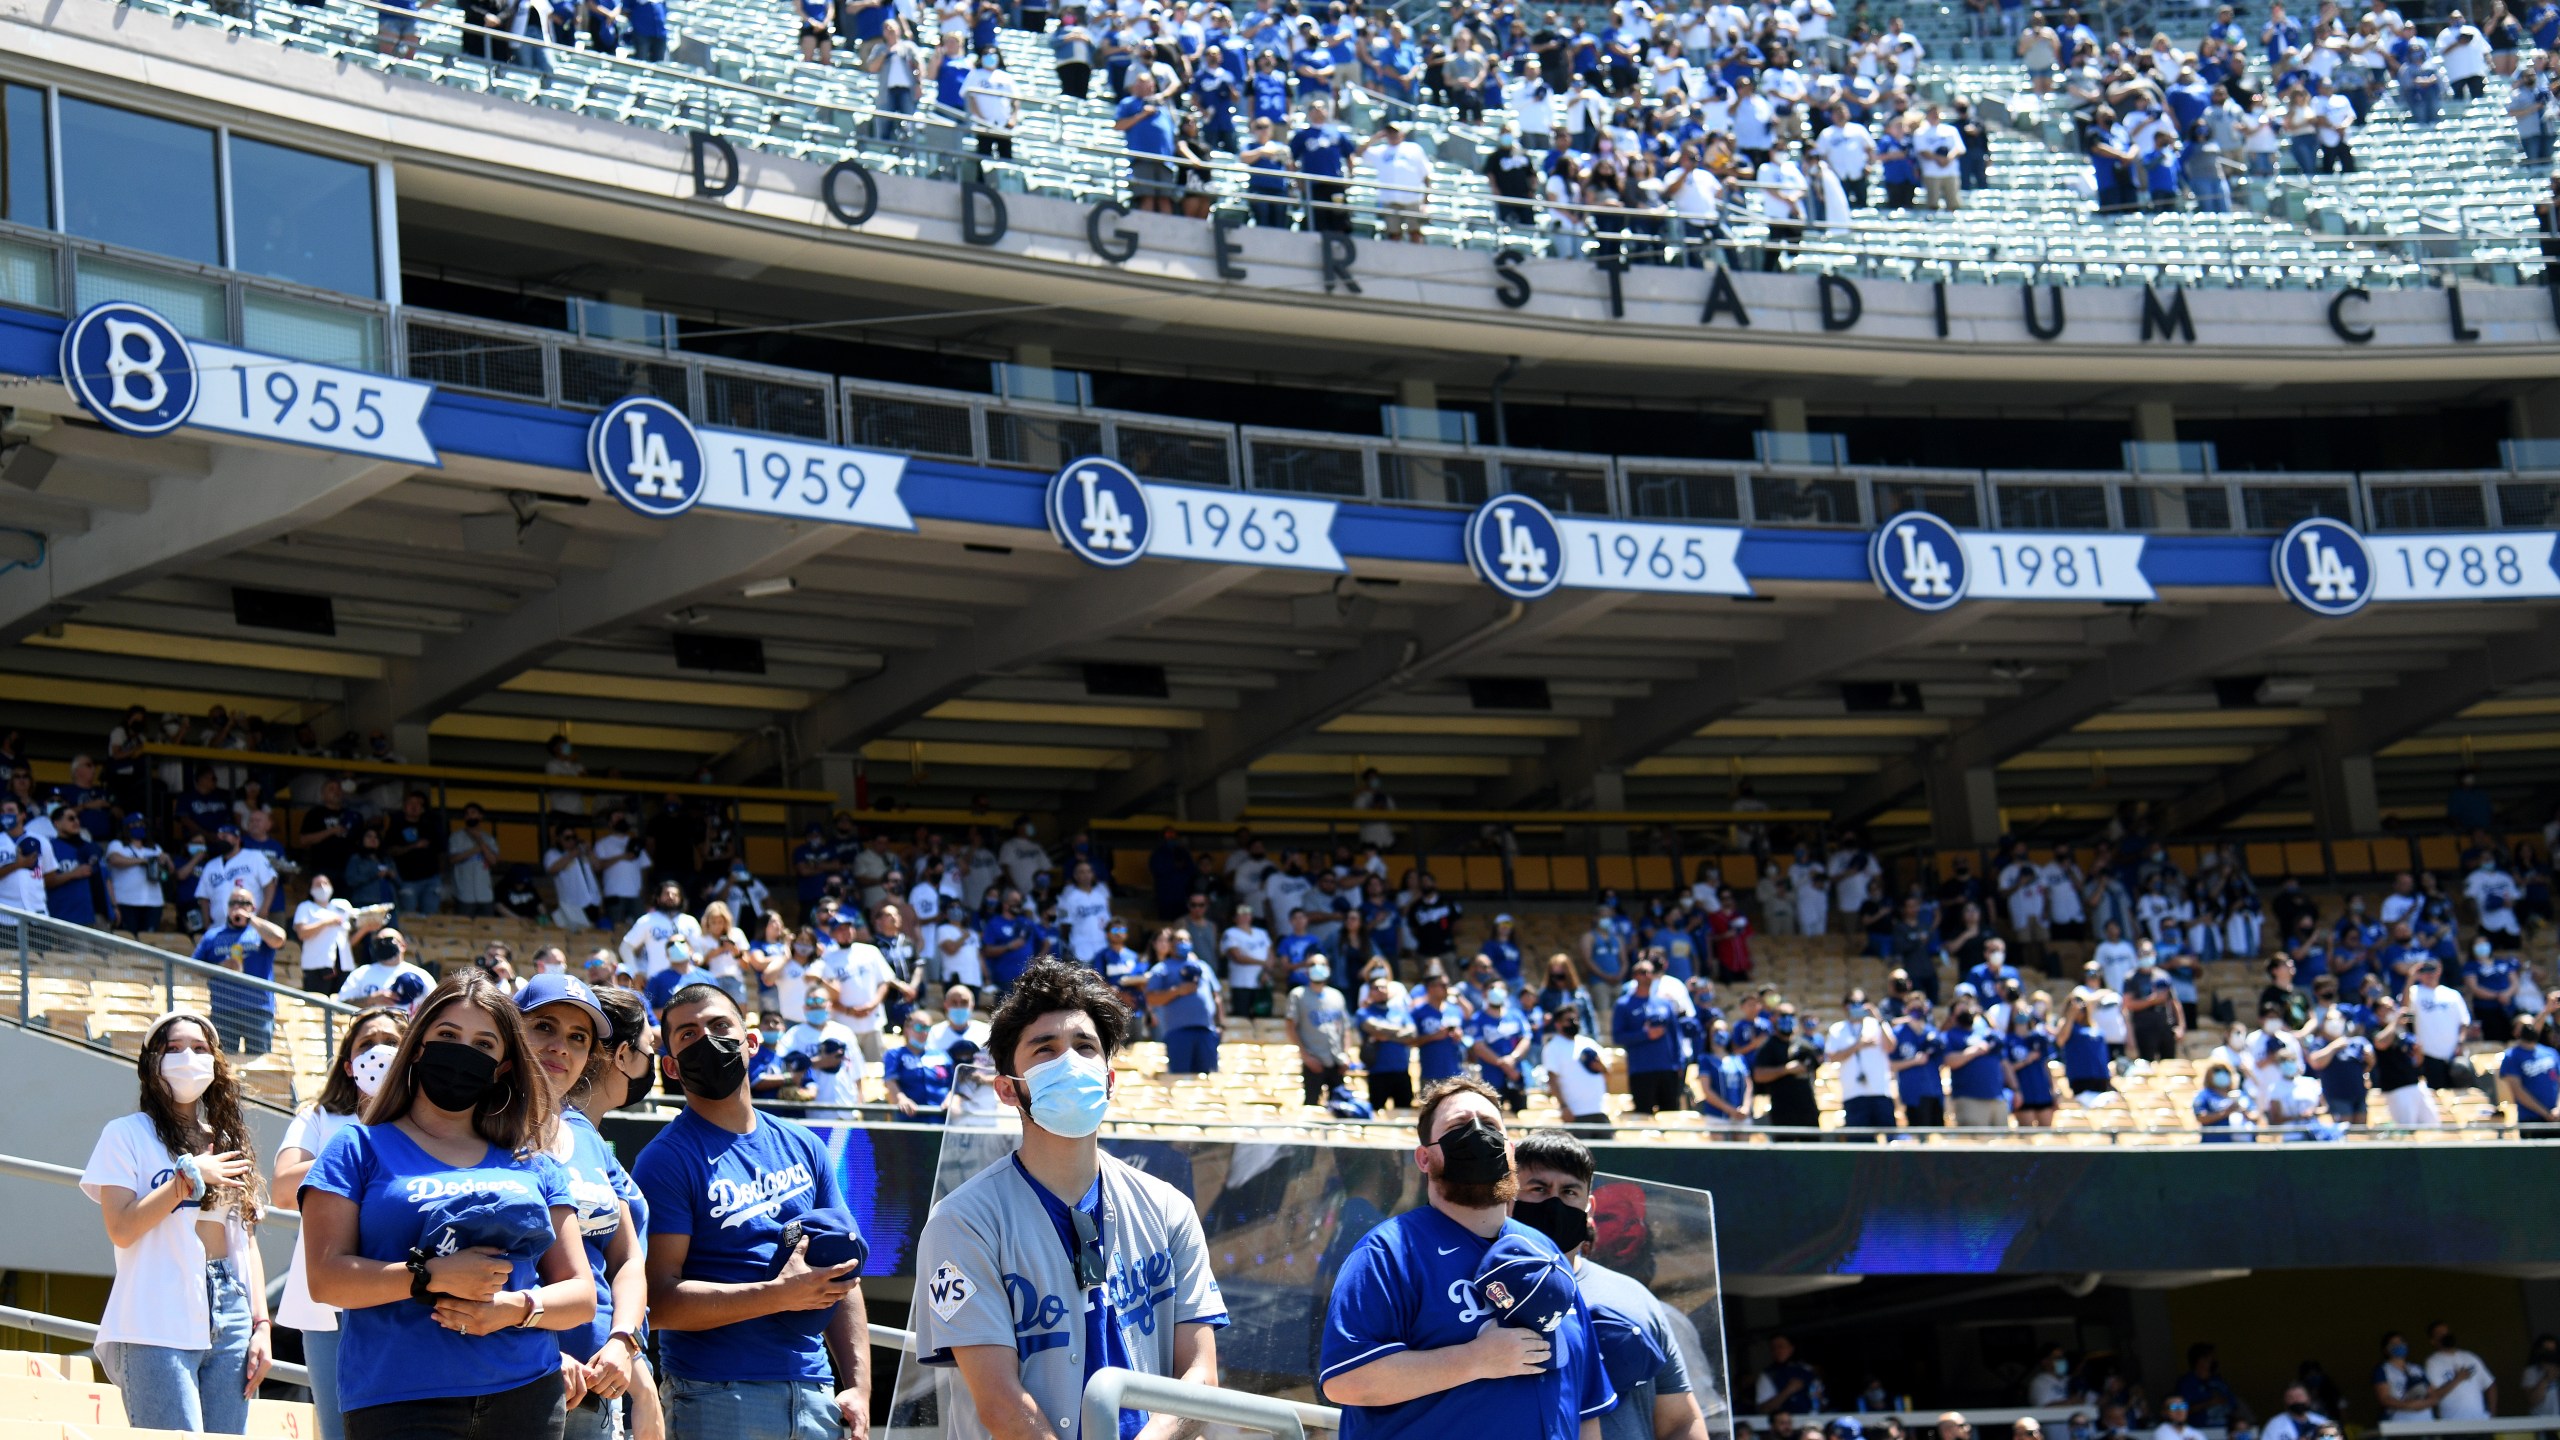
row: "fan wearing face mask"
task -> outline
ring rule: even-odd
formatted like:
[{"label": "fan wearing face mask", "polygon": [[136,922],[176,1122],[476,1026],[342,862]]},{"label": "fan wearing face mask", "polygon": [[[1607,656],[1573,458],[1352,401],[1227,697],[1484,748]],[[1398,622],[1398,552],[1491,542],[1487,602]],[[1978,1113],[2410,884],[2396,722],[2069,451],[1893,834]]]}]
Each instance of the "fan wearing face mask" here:
[{"label": "fan wearing face mask", "polygon": [[[1215,1385],[1219,1379],[1214,1331],[1229,1322],[1191,1197],[1103,1152],[1097,1139],[1113,1093],[1110,1059],[1126,1040],[1128,1014],[1111,986],[1087,966],[1045,960],[1026,971],[987,1024],[995,1095],[1022,1117],[1021,1147],[964,1182],[933,1208],[917,1245],[915,1316],[920,1363],[956,1368],[971,1404],[945,1408],[943,1433],[951,1440],[981,1440],[992,1432],[984,1416],[1003,1416],[1009,1435],[1076,1437],[1085,1383],[1100,1368],[1114,1367]],[[1188,1430],[1178,1417],[1122,1412],[1121,1440],[1166,1440]]]},{"label": "fan wearing face mask", "polygon": [[138,1111],[107,1124],[80,1179],[81,1190],[100,1206],[115,1256],[115,1277],[99,1327],[95,1355],[122,1394],[128,1422],[138,1428],[241,1433],[270,1355],[262,1269],[253,1234],[263,1200],[236,1075],[222,1058],[214,1022],[190,1011],[163,1015],[147,1030],[137,1064],[141,1088]]},{"label": "fan wearing face mask", "polygon": [[[306,1279],[312,1301],[338,1309],[337,1399],[347,1440],[391,1440],[428,1434],[443,1440],[560,1439],[566,1402],[557,1331],[580,1329],[595,1316],[595,1291],[568,1176],[535,1146],[557,1110],[513,999],[478,967],[465,967],[424,996],[363,1108],[363,1123],[341,1129],[305,1174],[299,1192]],[[374,1061],[360,1052],[351,1067],[360,1080]]]},{"label": "fan wearing face mask", "polygon": [[[378,1092],[409,1021],[404,1010],[380,1008],[361,1013],[345,1030],[320,1097],[297,1113],[285,1134],[274,1164],[274,1203],[281,1209],[296,1209],[302,1181],[339,1132],[357,1124],[362,1103]],[[304,1249],[296,1245],[274,1319],[301,1332],[322,1440],[343,1440],[337,1388],[338,1312],[310,1298]]]},{"label": "fan wearing face mask", "polygon": [[660,1012],[664,1063],[681,1083],[687,1108],[650,1141],[630,1170],[647,1203],[649,1315],[660,1335],[670,1440],[712,1435],[778,1440],[867,1435],[871,1377],[860,1257],[842,1258],[822,1246],[815,1227],[830,1221],[845,1234],[823,1238],[858,1240],[827,1147],[811,1130],[753,1106],[747,1077],[762,1040],[728,992],[704,979],[675,989]]},{"label": "fan wearing face mask", "polygon": [[[1371,1228],[1344,1261],[1328,1301],[1318,1380],[1322,1400],[1343,1408],[1342,1440],[1499,1435],[1524,1440],[1601,1440],[1602,1416],[1620,1402],[1595,1343],[1593,1319],[1553,1238],[1509,1214],[1521,1191],[1497,1091],[1476,1079],[1463,1077],[1433,1084],[1419,1098],[1414,1162],[1425,1178],[1426,1204]],[[1563,1281],[1562,1303],[1531,1306],[1557,1278]]]}]

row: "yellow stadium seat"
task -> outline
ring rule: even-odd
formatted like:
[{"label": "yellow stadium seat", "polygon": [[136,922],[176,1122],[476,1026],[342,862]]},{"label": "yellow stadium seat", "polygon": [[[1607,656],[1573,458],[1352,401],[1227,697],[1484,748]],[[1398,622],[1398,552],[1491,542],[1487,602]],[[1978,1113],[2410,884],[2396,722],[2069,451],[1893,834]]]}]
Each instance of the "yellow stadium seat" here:
[{"label": "yellow stadium seat", "polygon": [[1524,855],[1513,860],[1512,867],[1514,888],[1525,894],[1544,893],[1553,887],[1549,857]]},{"label": "yellow stadium seat", "polygon": [[1746,892],[1756,885],[1759,879],[1758,860],[1746,851],[1724,855],[1719,862],[1723,883],[1739,892]]},{"label": "yellow stadium seat", "polygon": [[1598,889],[1620,891],[1623,895],[1636,889],[1636,868],[1632,857],[1621,855],[1604,855],[1597,858],[1596,871]]},{"label": "yellow stadium seat", "polygon": [[2197,847],[2191,844],[2174,844],[2168,847],[2169,860],[2183,873],[2194,874],[2197,868]]},{"label": "yellow stadium seat", "polygon": [[2367,876],[2377,873],[2371,842],[2360,840],[2332,840],[2329,845],[2334,873],[2340,876]]},{"label": "yellow stadium seat", "polygon": [[2322,844],[2317,841],[2289,841],[2285,845],[2288,873],[2305,878],[2321,877],[2327,875],[2327,860]]},{"label": "yellow stadium seat", "polygon": [[1494,894],[1504,891],[1504,881],[1501,857],[1494,855],[1470,855],[1463,858],[1463,887],[1466,891],[1479,894]]},{"label": "yellow stadium seat", "polygon": [[2456,837],[2441,835],[2421,837],[2419,844],[2420,861],[2424,867],[2433,870],[2450,870],[2459,865],[2460,847]]},{"label": "yellow stadium seat", "polygon": [[126,1418],[120,1396],[114,1386],[92,1383],[79,1383],[57,1378],[12,1374],[0,1376],[0,1415],[27,1420],[69,1422],[85,1425],[124,1426]]},{"label": "yellow stadium seat", "polygon": [[2246,859],[2251,872],[2262,877],[2279,877],[2287,873],[2285,847],[2279,842],[2251,842],[2246,847]]},{"label": "yellow stadium seat", "polygon": [[1635,858],[1635,871],[1637,888],[1648,893],[1658,893],[1670,890],[1677,884],[1674,866],[1669,856],[1647,855]]},{"label": "yellow stadium seat", "polygon": [[1556,856],[1550,864],[1552,887],[1558,893],[1570,894],[1588,892],[1593,888],[1585,858],[1580,856]]},{"label": "yellow stadium seat", "polygon": [[1151,890],[1153,883],[1147,852],[1130,849],[1124,849],[1114,853],[1112,859],[1112,879],[1116,884],[1138,889]]}]

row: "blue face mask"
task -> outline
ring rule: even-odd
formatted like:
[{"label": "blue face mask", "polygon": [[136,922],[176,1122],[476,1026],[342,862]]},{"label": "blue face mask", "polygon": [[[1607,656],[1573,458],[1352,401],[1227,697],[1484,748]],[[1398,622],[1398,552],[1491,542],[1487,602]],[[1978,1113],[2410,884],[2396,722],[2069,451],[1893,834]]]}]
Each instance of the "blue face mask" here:
[{"label": "blue face mask", "polygon": [[1051,1133],[1068,1138],[1084,1138],[1098,1131],[1108,1107],[1108,1068],[1103,1060],[1071,1051],[1024,1071],[1020,1082],[1027,1093],[1030,1119]]},{"label": "blue face mask", "polygon": [[973,1012],[969,1006],[951,1006],[946,1013],[946,1022],[955,1029],[960,1029],[969,1024]]},{"label": "blue face mask", "polygon": [[1795,1028],[1795,1017],[1782,1015],[1772,1021],[1772,1029],[1775,1034],[1786,1035],[1792,1034]]}]

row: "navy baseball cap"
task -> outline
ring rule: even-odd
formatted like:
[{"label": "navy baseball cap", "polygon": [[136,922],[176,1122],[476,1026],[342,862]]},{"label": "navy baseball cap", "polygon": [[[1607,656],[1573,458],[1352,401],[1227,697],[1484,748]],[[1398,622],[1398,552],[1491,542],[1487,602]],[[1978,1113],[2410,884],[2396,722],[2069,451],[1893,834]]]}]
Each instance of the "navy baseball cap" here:
[{"label": "navy baseball cap", "polygon": [[1496,1239],[1479,1268],[1473,1285],[1484,1303],[1493,1310],[1497,1323],[1508,1328],[1528,1328],[1550,1335],[1574,1306],[1577,1292],[1573,1281],[1551,1246],[1541,1238],[1506,1232]]},{"label": "navy baseball cap", "polygon": [[241,833],[239,827],[235,824],[226,822],[216,826],[214,834],[219,835],[237,835]]},{"label": "navy baseball cap", "polygon": [[414,973],[404,973],[395,978],[390,989],[395,998],[404,1004],[414,1004],[426,994],[429,987],[424,975]]},{"label": "navy baseball cap", "polygon": [[785,1224],[770,1267],[770,1275],[778,1275],[794,1250],[805,1240],[807,1247],[804,1258],[810,1269],[837,1270],[850,1263],[858,1267],[867,1261],[867,1246],[855,1217],[847,1209],[831,1207],[810,1210]]},{"label": "navy baseball cap", "polygon": [[1643,1326],[1616,1309],[1594,1304],[1590,1309],[1591,1329],[1602,1364],[1613,1385],[1625,1393],[1654,1377],[1667,1358],[1655,1339]]},{"label": "navy baseball cap", "polygon": [[126,816],[125,828],[129,834],[140,835],[147,833],[148,827],[147,817],[137,814]]},{"label": "navy baseball cap", "polygon": [[599,1036],[610,1031],[612,1022],[591,987],[581,978],[565,973],[535,975],[519,992],[516,999],[520,1012],[528,1015],[544,1006],[557,1003],[573,1003],[586,1009],[597,1023]]},{"label": "navy baseball cap", "polygon": [[28,858],[40,856],[43,848],[42,842],[39,838],[31,836],[22,836],[17,841],[16,852],[19,857]]}]

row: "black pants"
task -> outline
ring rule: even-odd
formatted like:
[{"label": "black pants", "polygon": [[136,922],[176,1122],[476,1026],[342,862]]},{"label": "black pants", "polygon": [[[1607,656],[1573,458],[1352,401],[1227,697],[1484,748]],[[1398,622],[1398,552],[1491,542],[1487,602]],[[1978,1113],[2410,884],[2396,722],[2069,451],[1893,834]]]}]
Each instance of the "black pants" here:
[{"label": "black pants", "polygon": [[1343,1083],[1347,1073],[1344,1066],[1337,1064],[1320,1071],[1302,1070],[1303,1095],[1304,1103],[1314,1105],[1324,1104],[1333,1086]]},{"label": "black pants", "polygon": [[2483,1004],[2476,1014],[2484,1039],[2504,1045],[2513,1038],[2513,1014],[2503,1003],[2489,1002]]},{"label": "black pants", "polygon": [[1906,1128],[1943,1128],[1946,1123],[1945,1100],[1941,1098],[1933,1098],[1904,1100],[1903,1105]]},{"label": "black pants", "polygon": [[1888,181],[1885,186],[1886,192],[1886,209],[1907,209],[1912,207],[1918,191],[1917,181]]},{"label": "black pants", "polygon": [[1842,179],[1843,189],[1850,205],[1854,208],[1866,208],[1869,202],[1869,181],[1867,177],[1861,176],[1854,179]]},{"label": "black pants", "polygon": [[1088,98],[1092,66],[1084,63],[1069,63],[1056,66],[1056,73],[1062,94],[1080,99]]},{"label": "black pants", "polygon": [[2174,1057],[2176,1043],[2174,1034],[2168,1026],[2151,1026],[2137,1024],[2133,1029],[2133,1039],[2137,1055],[2144,1060],[2163,1060]]},{"label": "black pants", "polygon": [[1389,1105],[1397,1105],[1409,1109],[1414,1105],[1414,1086],[1410,1071],[1396,1071],[1392,1072],[1373,1070],[1367,1076],[1369,1102],[1374,1110],[1384,1111]]},{"label": "black pants", "polygon": [[2453,94],[2464,98],[2481,99],[2485,92],[2486,77],[2476,75],[2452,82],[2451,90]]},{"label": "black pants", "polygon": [[981,132],[975,137],[975,152],[978,156],[1000,158],[1010,161],[1013,157],[1013,137],[1009,134]]},{"label": "black pants", "polygon": [[343,1412],[346,1440],[560,1440],[565,1420],[563,1381],[556,1371],[527,1385],[490,1395],[417,1400],[366,1407]]},{"label": "black pants", "polygon": [[1684,1073],[1677,1070],[1631,1073],[1628,1077],[1629,1091],[1632,1107],[1637,1114],[1649,1114],[1682,1108]]},{"label": "black pants", "polygon": [[1351,230],[1351,215],[1341,207],[1348,187],[1341,181],[1311,180],[1310,185],[1311,214],[1309,227],[1314,230],[1347,233]]}]

